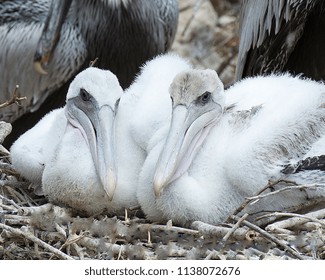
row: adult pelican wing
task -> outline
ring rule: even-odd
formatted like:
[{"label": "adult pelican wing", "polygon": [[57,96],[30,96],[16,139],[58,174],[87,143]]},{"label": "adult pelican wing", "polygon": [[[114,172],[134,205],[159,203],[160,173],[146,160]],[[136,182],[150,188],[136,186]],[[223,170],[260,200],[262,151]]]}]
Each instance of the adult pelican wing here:
[{"label": "adult pelican wing", "polygon": [[324,31],[325,29],[325,18],[324,20],[325,8],[324,1],[318,0],[290,0],[286,1],[276,0],[263,1],[253,0],[243,0],[241,4],[240,27],[240,40],[238,60],[236,72],[236,79],[238,80],[243,77],[269,73],[284,72],[288,71],[293,74],[300,74],[318,80],[325,80],[325,71],[323,66],[325,62],[325,57],[322,52],[325,47]]},{"label": "adult pelican wing", "polygon": [[22,103],[21,107],[10,106],[0,111],[0,118],[9,122],[13,122],[13,132],[5,139],[7,147],[21,133],[34,125],[44,114],[53,109],[64,105],[65,94],[69,84],[76,74],[88,66],[91,61],[98,57],[96,66],[102,69],[108,69],[117,75],[121,85],[125,88],[130,85],[143,63],[158,54],[166,52],[171,45],[176,31],[178,16],[178,6],[176,0],[165,1],[161,0],[147,1],[143,0],[137,1],[125,0],[121,1],[111,0],[88,1],[64,0],[16,0],[12,1],[3,1],[0,6],[0,41],[1,45],[0,56],[0,101],[6,101],[10,98],[17,84],[19,85],[19,94],[27,97],[27,101]]}]

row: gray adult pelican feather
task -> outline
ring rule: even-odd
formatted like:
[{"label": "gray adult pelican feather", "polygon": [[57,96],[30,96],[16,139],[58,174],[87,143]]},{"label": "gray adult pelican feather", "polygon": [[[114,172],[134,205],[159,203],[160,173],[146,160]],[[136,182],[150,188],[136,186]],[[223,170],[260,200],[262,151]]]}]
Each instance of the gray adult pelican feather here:
[{"label": "gray adult pelican feather", "polygon": [[325,41],[324,37],[325,31],[325,3],[321,0],[290,0],[286,1],[278,0],[261,1],[255,0],[243,0],[241,5],[240,26],[240,40],[238,60],[236,72],[236,76],[237,80],[244,77],[268,73],[280,72],[284,72],[288,71],[293,74],[301,74],[316,80],[325,80],[325,58],[323,50],[325,49]]},{"label": "gray adult pelican feather", "polygon": [[[171,45],[176,31],[178,16],[177,0],[156,0],[152,1],[140,0],[135,1],[127,0],[100,0],[96,1],[82,0],[75,1],[55,0],[15,0],[13,1],[2,1],[0,7],[0,42],[1,46],[0,55],[0,101],[8,100],[17,84],[20,86],[19,91],[21,95],[27,96],[28,100],[20,107],[10,106],[0,111],[0,118],[9,122],[17,121],[13,126],[13,131],[7,140],[8,144],[22,132],[15,130],[29,128],[51,109],[64,105],[64,97],[69,84],[73,77],[93,60],[98,57],[96,66],[102,69],[108,69],[117,75],[121,85],[125,88],[131,83],[139,68],[144,62],[158,54],[166,52]],[[24,115],[29,112],[37,112],[36,116],[32,114]],[[23,115],[24,117],[16,120]],[[28,121],[32,122],[26,125]]]}]

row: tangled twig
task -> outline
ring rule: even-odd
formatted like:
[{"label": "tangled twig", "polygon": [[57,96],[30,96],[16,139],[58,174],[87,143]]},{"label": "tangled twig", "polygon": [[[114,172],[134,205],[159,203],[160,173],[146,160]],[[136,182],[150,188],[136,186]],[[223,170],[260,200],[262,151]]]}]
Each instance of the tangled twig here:
[{"label": "tangled twig", "polygon": [[26,100],[27,98],[26,96],[22,97],[19,97],[17,93],[18,93],[19,86],[17,84],[13,92],[12,97],[8,100],[1,104],[0,105],[0,109],[6,107],[11,106],[9,105],[16,104],[17,106],[21,106],[21,101]]}]

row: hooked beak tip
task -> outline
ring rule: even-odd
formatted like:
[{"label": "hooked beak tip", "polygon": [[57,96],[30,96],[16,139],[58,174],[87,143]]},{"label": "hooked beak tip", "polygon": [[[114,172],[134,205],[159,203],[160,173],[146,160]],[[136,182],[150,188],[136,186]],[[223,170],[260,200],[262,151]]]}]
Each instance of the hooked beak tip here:
[{"label": "hooked beak tip", "polygon": [[106,193],[108,197],[109,201],[112,201],[115,191],[116,187],[116,181],[117,181],[114,175],[113,174],[109,174],[107,178],[106,182],[107,183],[103,182],[103,186]]},{"label": "hooked beak tip", "polygon": [[160,197],[161,193],[163,190],[165,185],[163,181],[161,180],[154,180],[154,184],[153,185],[155,197],[158,198]]},{"label": "hooked beak tip", "polygon": [[45,71],[40,61],[35,61],[34,64],[34,68],[36,71],[37,72],[42,75],[47,75],[48,73],[49,72]]}]

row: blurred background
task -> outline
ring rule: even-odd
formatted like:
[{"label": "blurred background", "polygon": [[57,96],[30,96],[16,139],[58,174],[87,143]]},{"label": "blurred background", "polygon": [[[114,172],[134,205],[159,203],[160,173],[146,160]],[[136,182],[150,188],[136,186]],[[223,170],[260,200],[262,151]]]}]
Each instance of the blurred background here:
[{"label": "blurred background", "polygon": [[235,71],[236,66],[239,40],[239,20],[240,0],[179,0],[179,7],[180,11],[178,28],[175,40],[171,49],[184,57],[189,59],[196,67],[203,68],[210,68],[216,70],[226,86],[230,84],[234,81]]}]

